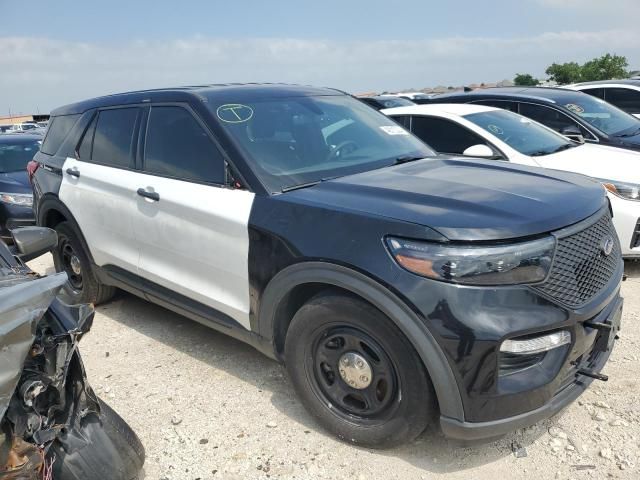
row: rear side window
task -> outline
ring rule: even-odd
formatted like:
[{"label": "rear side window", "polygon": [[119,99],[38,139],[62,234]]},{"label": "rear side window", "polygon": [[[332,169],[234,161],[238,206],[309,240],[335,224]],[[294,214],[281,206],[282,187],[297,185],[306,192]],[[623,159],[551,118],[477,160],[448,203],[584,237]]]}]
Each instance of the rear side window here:
[{"label": "rear side window", "polygon": [[89,161],[91,160],[91,156],[93,141],[97,119],[97,115],[95,115],[91,122],[89,126],[86,130],[80,144],[78,148],[78,155],[80,160]]},{"label": "rear side window", "polygon": [[606,88],[606,101],[614,105],[628,113],[636,114],[640,113],[640,91],[623,88]]},{"label": "rear side window", "polygon": [[461,154],[468,148],[475,145],[482,144],[486,145],[487,143],[482,137],[464,127],[445,119],[430,117],[413,116],[411,123],[412,132],[422,140],[434,148],[441,153]]},{"label": "rear side window", "polygon": [[49,155],[55,155],[62,143],[65,139],[78,119],[80,115],[68,115],[64,116],[56,116],[51,119],[48,127],[47,134],[43,142],[41,149],[42,152]]},{"label": "rear side window", "polygon": [[179,106],[153,106],[151,110],[148,122],[144,161],[144,170],[150,173],[187,180],[210,183],[223,184],[225,177],[224,158],[214,143],[203,128],[189,111]]},{"label": "rear side window", "polygon": [[134,131],[140,108],[121,108],[100,111],[98,115],[94,136],[92,153],[90,161],[110,166],[124,168],[130,168],[133,156],[133,145]]}]

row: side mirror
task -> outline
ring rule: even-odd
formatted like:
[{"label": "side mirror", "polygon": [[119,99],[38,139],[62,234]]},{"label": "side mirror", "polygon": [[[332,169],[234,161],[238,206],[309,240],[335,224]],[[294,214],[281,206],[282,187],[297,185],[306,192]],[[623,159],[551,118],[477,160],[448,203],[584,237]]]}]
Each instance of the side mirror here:
[{"label": "side mirror", "polygon": [[16,254],[24,263],[38,257],[50,251],[56,247],[58,243],[58,239],[56,231],[45,227],[32,227],[24,227],[11,230]]},{"label": "side mirror", "polygon": [[470,147],[463,151],[463,155],[466,156],[476,157],[483,158],[494,158],[496,155],[494,151],[488,146],[484,144],[478,144]]},{"label": "side mirror", "polygon": [[580,129],[575,125],[568,125],[561,129],[560,133],[575,143],[584,144],[585,140]]}]

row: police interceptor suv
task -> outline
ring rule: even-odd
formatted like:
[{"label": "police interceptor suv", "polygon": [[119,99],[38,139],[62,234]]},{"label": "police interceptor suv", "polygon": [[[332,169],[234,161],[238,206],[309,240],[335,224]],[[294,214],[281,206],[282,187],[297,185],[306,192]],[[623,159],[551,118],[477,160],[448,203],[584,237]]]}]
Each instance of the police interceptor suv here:
[{"label": "police interceptor suv", "polygon": [[415,438],[431,422],[438,422],[446,436],[467,440],[493,438],[552,415],[574,400],[599,374],[609,355],[621,318],[620,284],[624,267],[604,190],[599,184],[579,175],[466,158],[436,157],[432,150],[394,122],[353,97],[335,90],[296,86],[251,84],[189,87],[133,92],[89,100],[55,109],[42,148],[28,168],[32,180],[37,223],[57,230],[60,242],[54,253],[55,268],[68,274],[65,295],[69,302],[106,302],[118,287],[245,341],[271,357],[284,362],[301,401],[321,425],[348,442],[386,448]]}]

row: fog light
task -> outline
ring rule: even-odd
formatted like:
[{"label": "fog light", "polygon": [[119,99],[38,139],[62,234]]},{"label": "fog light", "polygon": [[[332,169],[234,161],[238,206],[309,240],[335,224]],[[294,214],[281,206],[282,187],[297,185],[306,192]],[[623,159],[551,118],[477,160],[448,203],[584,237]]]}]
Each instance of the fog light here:
[{"label": "fog light", "polygon": [[542,336],[517,340],[506,340],[501,344],[500,351],[515,354],[533,354],[547,351],[571,343],[571,334],[567,331],[560,331],[554,333]]}]

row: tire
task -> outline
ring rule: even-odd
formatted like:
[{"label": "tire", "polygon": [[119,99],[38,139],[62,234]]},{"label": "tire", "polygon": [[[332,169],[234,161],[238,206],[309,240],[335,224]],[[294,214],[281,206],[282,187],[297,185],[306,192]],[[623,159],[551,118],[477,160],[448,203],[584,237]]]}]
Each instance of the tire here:
[{"label": "tire", "polygon": [[70,222],[66,221],[56,224],[55,229],[58,235],[58,246],[52,251],[55,268],[57,272],[66,272],[69,278],[60,293],[60,297],[67,303],[71,304],[90,303],[98,304],[103,303],[112,298],[115,292],[115,287],[104,285],[98,281],[92,269],[91,263],[80,239],[80,235]]},{"label": "tire", "polygon": [[100,399],[101,412],[99,416],[89,415],[80,420],[80,425],[66,433],[63,441],[57,441],[53,443],[51,450],[56,459],[53,465],[53,478],[63,480],[138,480],[145,461],[145,450],[138,437],[128,424],[112,409]]},{"label": "tire", "polygon": [[431,383],[419,356],[409,341],[387,317],[374,307],[358,298],[336,292],[325,292],[316,296],[298,310],[291,322],[285,341],[285,361],[287,370],[296,391],[305,407],[324,428],[346,442],[373,448],[390,448],[413,440],[422,433],[431,421],[436,410],[435,397]]}]

